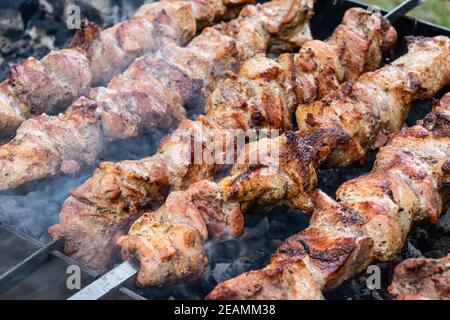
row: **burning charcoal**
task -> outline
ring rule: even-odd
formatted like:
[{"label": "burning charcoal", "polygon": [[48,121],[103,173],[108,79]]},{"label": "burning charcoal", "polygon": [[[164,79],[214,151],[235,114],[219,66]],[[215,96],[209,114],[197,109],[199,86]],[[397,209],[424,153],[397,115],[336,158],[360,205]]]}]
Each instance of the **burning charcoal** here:
[{"label": "burning charcoal", "polygon": [[219,263],[226,262],[231,257],[237,257],[241,249],[241,243],[237,240],[228,240],[230,241],[225,241],[219,244],[211,242],[206,244],[205,247],[208,253],[208,260],[215,263]]},{"label": "burning charcoal", "polygon": [[126,139],[117,143],[113,145],[103,154],[103,158],[107,159],[110,161],[119,161],[125,159],[129,160],[138,159],[146,156],[147,155],[154,154],[158,146],[161,139],[165,134],[161,131],[154,130],[146,136],[139,137],[130,139]]},{"label": "burning charcoal", "polygon": [[255,227],[251,228],[245,228],[244,234],[241,238],[241,239],[246,240],[246,239],[259,238],[267,234],[267,232],[269,228],[269,222],[266,216],[265,218],[260,221]]},{"label": "burning charcoal", "polygon": [[219,263],[215,265],[211,272],[212,277],[214,278],[217,283],[221,282],[225,280],[224,275],[228,269],[230,267],[231,263]]},{"label": "burning charcoal", "polygon": [[24,218],[20,225],[20,226],[15,229],[24,234],[30,235],[33,238],[39,240],[42,238],[43,234],[42,230],[46,229],[45,223],[44,225],[39,219],[34,219],[32,213],[28,218]]},{"label": "burning charcoal", "polygon": [[4,54],[5,55],[10,53],[13,49],[13,45],[12,41],[8,38],[0,35],[0,53]]},{"label": "burning charcoal", "polygon": [[0,0],[0,8],[17,8],[24,3],[28,1],[26,0],[13,0],[15,1],[7,0]]},{"label": "burning charcoal", "polygon": [[33,28],[40,29],[44,32],[49,33],[54,33],[60,29],[67,29],[65,23],[58,21],[56,21],[36,19],[29,22],[28,27],[29,29]]},{"label": "burning charcoal", "polygon": [[[7,8],[15,8],[21,12],[21,15],[25,25],[26,25],[29,20],[33,17],[40,13],[40,11],[39,0],[20,0],[18,1],[8,1],[9,5],[8,4]],[[11,5],[11,2],[15,4]]]},{"label": "burning charcoal", "polygon": [[214,266],[211,272],[213,279],[218,283],[242,273],[257,268],[254,264],[248,263],[245,257],[241,257],[230,263],[219,263]]},{"label": "burning charcoal", "polygon": [[94,22],[100,26],[105,27],[116,23],[124,19],[129,18],[132,13],[131,11],[129,15],[123,17],[119,15],[119,11],[120,7],[114,0],[99,0],[95,1],[87,0],[45,0],[48,2],[57,4],[54,7],[58,6],[58,8],[61,7],[59,3],[63,3],[64,16],[66,16],[69,6],[74,5],[80,8],[81,15],[89,20]]},{"label": "burning charcoal", "polygon": [[39,4],[42,11],[54,17],[61,17],[64,15],[65,9],[67,5],[67,1],[65,0],[39,0]]},{"label": "burning charcoal", "polygon": [[403,253],[407,255],[407,257],[421,257],[423,256],[422,252],[418,249],[408,240],[406,245],[404,249],[405,253]]},{"label": "burning charcoal", "polygon": [[450,234],[450,209],[440,220],[437,226],[439,229],[445,233]]},{"label": "burning charcoal", "polygon": [[24,29],[24,24],[20,12],[14,9],[2,9],[0,12],[0,34],[8,36],[13,37],[20,35]]},{"label": "burning charcoal", "polygon": [[17,222],[17,216],[15,213],[15,205],[14,201],[7,199],[3,199],[1,203],[0,204],[0,222],[13,225]]},{"label": "burning charcoal", "polygon": [[123,20],[128,18],[133,15],[136,10],[145,2],[151,2],[153,1],[145,0],[129,0],[127,1],[121,1],[120,3],[121,5],[119,13],[120,13],[120,19]]}]

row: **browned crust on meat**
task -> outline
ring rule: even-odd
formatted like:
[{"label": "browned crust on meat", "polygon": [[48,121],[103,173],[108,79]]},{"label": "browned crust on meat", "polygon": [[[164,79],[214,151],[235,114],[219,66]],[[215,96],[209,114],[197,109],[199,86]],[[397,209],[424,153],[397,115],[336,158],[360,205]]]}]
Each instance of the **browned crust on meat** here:
[{"label": "browned crust on meat", "polygon": [[81,28],[75,32],[73,37],[68,46],[70,48],[78,48],[85,51],[89,48],[94,41],[100,37],[101,30],[96,24],[85,19],[83,19],[81,23]]},{"label": "browned crust on meat", "polygon": [[[309,227],[285,241],[272,257],[270,263],[263,269],[244,274],[221,283],[208,295],[208,299],[289,299],[293,298],[308,299],[311,288],[315,288],[315,298],[320,298],[320,292],[335,287],[356,274],[375,261],[388,261],[398,254],[403,246],[413,222],[426,219],[436,222],[442,212],[447,211],[448,203],[445,194],[445,181],[448,181],[448,162],[450,158],[450,138],[446,133],[450,125],[450,93],[442,98],[441,102],[436,104],[428,115],[416,125],[391,136],[389,142],[379,152],[372,172],[347,182],[340,186],[337,192],[337,202],[317,190],[314,194],[315,209]],[[439,260],[416,259],[403,261],[395,270],[393,282],[389,289],[395,299],[449,299],[450,288],[449,281],[449,257]],[[305,285],[304,279],[291,283],[275,284],[267,275],[267,270],[277,270],[295,265],[298,261],[302,262],[302,273],[310,275]],[[273,287],[279,289],[269,294]]]},{"label": "browned crust on meat", "polygon": [[[108,87],[92,90],[91,97],[99,101],[99,108],[105,140],[135,136],[148,127],[160,127],[168,123],[153,123],[144,116],[168,110],[163,101],[170,101],[174,111],[187,104],[191,98],[202,96],[206,98],[207,94],[224,75],[225,67],[240,65],[244,59],[255,55],[260,50],[266,51],[272,33],[291,28],[290,19],[296,19],[300,23],[308,19],[303,10],[310,10],[309,6],[301,8],[285,17],[283,10],[297,2],[313,3],[309,0],[277,0],[278,9],[268,12],[263,10],[264,6],[247,13],[230,24],[242,27],[232,36],[208,28],[183,50],[169,43],[154,55],[148,55],[135,61],[125,73],[112,80]],[[163,141],[157,155],[138,161],[124,161],[116,164],[106,163],[100,165],[94,176],[81,186],[71,191],[72,200],[88,205],[87,211],[95,212],[99,215],[131,223],[148,208],[149,203],[157,207],[170,191],[185,188],[191,183],[213,176],[223,165],[213,163],[209,165],[183,164],[183,157],[191,160],[193,150],[188,150],[194,141],[200,143],[200,148],[206,156],[210,149],[209,141],[196,141],[195,126],[202,123],[213,143],[233,148],[221,140],[227,122],[212,113],[228,106],[220,100],[204,117],[199,117],[197,123],[189,120],[183,120],[176,131]],[[253,87],[259,92],[251,106],[260,108],[265,113],[263,126],[290,126],[294,107],[290,97],[274,98],[282,89],[285,81],[279,65],[272,60],[261,57],[254,60],[262,67],[257,68],[250,62],[242,68],[240,83],[254,82]],[[223,214],[226,221],[220,223],[209,217],[208,210],[203,212],[204,203],[198,202],[198,211],[203,214],[211,235],[219,234],[227,228],[227,233],[236,236],[242,231],[242,218],[239,210],[226,207]],[[83,229],[86,224],[73,222],[80,228],[78,253],[77,257],[82,263],[89,264],[90,253],[83,251]],[[70,208],[64,206],[60,216],[69,215],[59,227],[57,233],[64,234],[64,230],[75,231],[70,226],[70,219],[78,220],[77,216],[70,216]],[[108,232],[97,233],[100,251],[111,249]],[[106,259],[95,263],[95,269],[102,271],[112,263]],[[269,22],[267,14],[279,13],[279,17]],[[179,113],[167,112],[175,121],[180,120]],[[90,214],[79,213],[79,219],[91,219]],[[253,37],[264,41],[246,42]],[[217,90],[219,94],[225,90],[225,85]],[[269,23],[274,28],[270,31],[266,30]],[[126,232],[127,224],[123,223],[124,229],[120,232]],[[131,246],[134,240],[124,242]],[[248,122],[244,121],[244,128],[248,128]],[[191,272],[201,272],[196,267]],[[67,163],[66,167],[70,170],[71,164]],[[139,281],[145,283],[145,277]]]},{"label": "browned crust on meat", "polygon": [[397,300],[450,300],[450,255],[439,259],[428,259],[424,258],[408,259],[403,261],[395,267],[392,282],[388,289],[393,298]]}]

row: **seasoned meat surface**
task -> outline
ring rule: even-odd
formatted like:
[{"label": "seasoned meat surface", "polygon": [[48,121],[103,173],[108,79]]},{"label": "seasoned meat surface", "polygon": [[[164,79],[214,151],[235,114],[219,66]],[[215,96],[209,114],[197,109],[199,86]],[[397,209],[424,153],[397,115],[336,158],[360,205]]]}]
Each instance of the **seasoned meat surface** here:
[{"label": "seasoned meat surface", "polygon": [[31,57],[9,69],[9,78],[0,85],[0,136],[7,136],[14,132],[19,125],[28,118],[44,113],[54,113],[65,108],[81,95],[86,94],[89,87],[107,82],[115,75],[123,71],[136,58],[146,53],[156,51],[167,40],[183,46],[193,38],[198,30],[219,19],[233,17],[241,7],[252,0],[241,0],[231,3],[219,1],[178,1],[170,0],[142,5],[131,20],[125,21],[103,31],[92,23],[83,22],[82,27],[75,35],[68,48],[53,51],[40,60]]},{"label": "seasoned meat surface", "polygon": [[[344,183],[336,192],[337,202],[320,191],[315,191],[313,198],[314,210],[309,227],[286,240],[278,249],[264,269],[252,271],[221,283],[208,295],[209,299],[272,299],[282,298],[302,299],[321,298],[321,292],[335,287],[364,269],[376,261],[386,261],[392,259],[402,249],[413,222],[425,219],[435,222],[441,213],[447,210],[447,206],[442,200],[448,193],[448,183],[450,159],[450,93],[434,106],[433,111],[415,125],[391,136],[389,143],[380,149],[372,172]],[[414,284],[432,294],[436,294],[437,287],[430,288],[429,274],[440,268],[426,267],[417,274],[419,284]],[[408,276],[403,266],[397,269],[391,292],[402,295],[407,285],[402,282]],[[296,265],[300,270],[291,270],[294,275],[307,274],[298,280],[285,276],[285,270],[289,270]],[[437,283],[445,288],[445,273],[436,275]],[[406,266],[413,265],[419,268],[423,263],[407,262]],[[270,293],[275,286],[274,294]]]},{"label": "seasoned meat surface", "polygon": [[[209,97],[205,116],[200,117],[198,121],[213,121],[219,124],[219,131],[216,126],[208,136],[214,137],[211,142],[204,140],[200,145],[210,145],[211,150],[217,150],[217,144],[226,146],[223,152],[227,156],[234,145],[227,146],[227,142],[220,132],[220,127],[241,129],[256,128],[277,128],[284,131],[291,128],[292,111],[299,101],[318,98],[328,90],[334,90],[345,77],[346,50],[352,50],[352,46],[348,45],[343,49],[344,45],[340,41],[349,42],[350,38],[356,47],[363,40],[366,44],[377,42],[379,54],[373,56],[373,51],[361,51],[360,56],[361,70],[375,63],[366,61],[374,57],[380,62],[382,48],[388,48],[394,44],[387,45],[387,41],[395,41],[394,30],[381,23],[380,17],[360,9],[350,9],[343,20],[343,25],[353,25],[355,37],[340,38],[334,34],[328,42],[314,41],[307,42],[297,55],[288,54],[280,56],[276,61],[259,57],[250,60],[245,63],[236,77],[227,80]],[[179,136],[174,136],[163,142],[160,149],[160,153],[145,162],[150,163],[152,159],[158,161],[163,157],[174,182],[170,188],[179,190],[202,178],[212,178],[220,165],[215,163],[211,165],[205,160],[199,165],[194,165],[187,161],[185,166],[177,166],[171,163],[184,156],[191,157],[189,150],[190,142],[181,144]],[[287,162],[296,160],[296,154],[303,155],[302,151],[296,150],[296,146],[301,146],[302,142],[288,134],[278,139],[264,139],[272,144],[266,148],[275,151],[282,145],[289,144],[290,148],[283,153]],[[274,194],[283,192],[284,186],[278,190],[271,189],[275,184],[272,179],[283,179],[275,169],[273,172],[263,172],[259,180],[248,187],[253,191],[256,184],[261,194],[268,190]],[[118,243],[135,243],[140,235],[149,239],[147,231],[149,226],[142,222],[147,218],[139,218],[133,226],[132,236],[121,237]],[[335,136],[329,136],[324,139],[322,135],[318,135],[305,142],[310,142],[317,138],[311,150],[319,150],[324,144],[329,143],[331,148],[343,139],[348,140],[345,134],[337,132]],[[156,285],[151,275],[142,271],[139,277],[138,284],[142,286]],[[299,185],[310,170],[311,175],[316,172],[308,168],[303,168],[295,173]],[[163,206],[175,207],[176,203],[170,194]],[[133,246],[135,255],[140,257],[142,248]],[[244,184],[246,171],[236,179]],[[156,214],[168,214],[166,209],[156,211]],[[372,28],[365,29],[367,21],[371,21]],[[235,195],[244,203],[244,195]],[[362,24],[351,22],[350,16]],[[191,140],[200,139],[194,133]],[[146,261],[141,259],[143,271]],[[200,270],[192,267],[192,274]],[[159,278],[161,286],[167,282]],[[124,256],[129,258],[129,249]],[[298,168],[293,166],[292,174]],[[249,148],[259,144],[250,144]],[[186,194],[193,190],[188,188]],[[213,232],[209,237],[215,237]],[[293,96],[288,93],[297,93]],[[293,192],[298,189],[291,188]],[[352,77],[357,76],[353,72]],[[172,279],[166,279],[170,283]]]},{"label": "seasoned meat surface", "polygon": [[424,258],[408,259],[403,261],[395,267],[392,283],[388,289],[394,299],[401,300],[450,300],[450,254],[440,259],[428,259]]},{"label": "seasoned meat surface", "polygon": [[[316,187],[316,170],[322,162],[329,166],[342,166],[363,160],[368,150],[377,147],[381,140],[385,141],[388,134],[399,131],[408,112],[410,103],[416,98],[430,98],[450,81],[450,40],[445,37],[411,39],[409,52],[392,63],[376,71],[363,74],[357,81],[344,83],[340,89],[309,105],[300,105],[297,109],[296,114],[299,130],[295,132],[289,132],[276,139],[266,139],[249,144],[242,155],[242,159],[234,166],[231,175],[220,181],[226,200],[239,201],[244,207],[260,205],[266,207],[284,202],[298,209],[308,210],[312,208],[311,193]],[[269,148],[275,144],[279,152],[261,159],[257,166],[249,163],[249,159],[255,159],[255,152]]]},{"label": "seasoned meat surface", "polygon": [[137,256],[143,264],[136,281],[139,286],[157,286],[181,280],[193,280],[202,274],[207,265],[207,259],[203,244],[209,237],[219,239],[228,235],[233,236],[239,236],[243,229],[243,216],[237,204],[233,205],[226,204],[221,198],[216,184],[204,180],[193,184],[188,192],[172,192],[169,196],[166,203],[155,212],[146,213],[132,226],[127,237],[120,237],[118,242],[122,248],[122,257],[127,260],[130,256]]},{"label": "seasoned meat surface", "polygon": [[[184,188],[192,183],[213,175],[222,166],[214,162],[191,164],[191,145],[195,143],[204,149],[203,156],[208,157],[211,146],[221,149],[225,128],[233,129],[225,119],[218,119],[223,112],[237,113],[244,108],[241,99],[247,99],[246,92],[239,91],[235,102],[228,107],[228,102],[220,95],[235,96],[235,87],[251,90],[255,93],[248,102],[249,108],[246,112],[257,112],[268,116],[272,110],[274,115],[266,120],[259,117],[259,126],[265,128],[290,126],[295,108],[294,94],[285,89],[284,85],[291,86],[290,74],[283,69],[288,68],[289,58],[283,65],[258,55],[266,51],[273,35],[292,26],[291,19],[306,24],[311,14],[312,0],[274,0],[277,6],[270,2],[253,9],[245,9],[239,18],[215,28],[207,28],[184,49],[173,45],[160,50],[157,54],[138,59],[128,71],[113,80],[107,88],[98,89],[93,92],[98,105],[96,111],[99,116],[105,141],[134,136],[146,129],[174,124],[181,120],[176,131],[162,141],[157,155],[137,161],[125,161],[117,163],[102,163],[92,178],[78,188],[71,191],[71,196],[63,206],[61,224],[50,229],[54,236],[64,235],[67,240],[66,252],[81,262],[97,270],[103,270],[113,262],[118,250],[113,234],[127,232],[129,224],[147,209],[156,207],[162,203],[170,190]],[[239,73],[235,78],[234,74],[215,90],[206,103],[206,114],[193,121],[181,118],[179,110],[195,98],[204,99],[229,69]],[[98,250],[110,253],[99,261],[92,249],[91,243],[95,237],[99,237]],[[91,228],[89,220],[94,215],[94,221],[104,221],[104,225]],[[228,24],[237,27],[234,33],[222,33]],[[242,41],[238,39],[250,39],[256,32],[258,36],[258,42]],[[195,134],[200,124],[204,132],[202,136]],[[225,142],[224,154],[234,144]],[[242,123],[242,130],[251,127],[250,123]],[[245,66],[238,72],[240,65],[245,61]],[[85,248],[83,238],[90,242]],[[231,111],[217,112],[221,108]],[[173,100],[174,105],[167,106]],[[247,60],[255,55],[254,60]]]},{"label": "seasoned meat surface", "polygon": [[[63,163],[76,161],[79,167],[92,164],[99,158],[105,142],[134,137],[150,129],[173,130],[184,117],[186,109],[193,105],[202,105],[218,83],[225,78],[228,68],[237,72],[241,63],[251,57],[253,50],[243,50],[249,46],[213,28],[207,28],[186,47],[180,47],[171,41],[166,41],[158,51],[136,59],[125,72],[111,80],[107,87],[94,88],[89,91],[89,101],[85,98],[80,98],[74,105],[86,104],[98,106],[94,109],[103,133],[99,136],[90,136],[89,131],[76,133],[82,141],[88,139],[98,146],[96,153],[89,152],[87,145],[67,144],[61,152],[53,153],[55,166],[32,169],[28,175],[17,178],[14,172],[14,161],[25,162],[22,166],[39,166],[39,161],[33,158],[34,139],[41,135],[52,136],[51,130],[43,125],[25,137],[21,133],[29,124],[25,123],[18,129],[16,137],[9,143],[0,147],[2,155],[0,159],[0,175],[7,178],[0,180],[0,190],[17,187],[26,182],[63,173]],[[307,23],[312,9],[311,0],[277,0],[281,7],[293,7],[296,1],[304,2],[308,6],[300,8],[298,14],[304,17],[303,23]],[[245,16],[229,22],[241,25],[258,23],[263,27],[268,19],[262,16]],[[53,122],[58,116],[49,117],[42,115],[35,119],[39,122]],[[77,126],[82,128],[92,121],[88,118],[79,118]],[[261,35],[266,41],[266,50],[271,33],[264,27]],[[280,15],[279,28],[283,29],[290,24]],[[69,157],[75,153],[87,154],[74,160]],[[53,140],[49,138],[46,142],[47,149],[52,147]],[[60,138],[70,140],[77,137],[62,137]],[[69,122],[65,124],[69,127],[74,125]],[[33,173],[39,171],[39,176]]]}]

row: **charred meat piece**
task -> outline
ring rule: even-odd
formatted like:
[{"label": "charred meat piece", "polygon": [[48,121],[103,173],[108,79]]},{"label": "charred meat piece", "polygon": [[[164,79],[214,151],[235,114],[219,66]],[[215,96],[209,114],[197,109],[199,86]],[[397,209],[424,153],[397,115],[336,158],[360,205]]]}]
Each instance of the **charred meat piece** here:
[{"label": "charred meat piece", "polygon": [[388,289],[394,299],[401,300],[450,300],[450,255],[439,259],[428,259],[424,258],[410,259],[403,261],[395,267],[392,283]]},{"label": "charred meat piece", "polygon": [[243,216],[238,205],[234,204],[229,205],[222,200],[217,185],[207,181],[202,181],[192,185],[189,191],[172,192],[164,205],[155,212],[146,213],[131,227],[128,236],[119,238],[118,242],[121,246],[123,259],[127,259],[131,256],[137,256],[142,263],[143,267],[137,278],[137,283],[142,286],[157,286],[181,280],[194,280],[202,274],[207,265],[207,259],[203,244],[208,238],[219,239],[228,236],[239,236],[243,230]]}]

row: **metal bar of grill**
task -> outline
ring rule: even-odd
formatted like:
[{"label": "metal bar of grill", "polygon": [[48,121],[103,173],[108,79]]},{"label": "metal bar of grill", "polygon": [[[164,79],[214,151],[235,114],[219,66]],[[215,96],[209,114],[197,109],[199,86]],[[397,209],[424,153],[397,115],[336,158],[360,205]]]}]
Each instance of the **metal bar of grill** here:
[{"label": "metal bar of grill", "polygon": [[31,255],[5,273],[0,276],[0,293],[4,292],[13,286],[14,284],[19,282],[28,276],[35,271],[47,261],[49,257],[50,252],[55,250],[59,247],[63,246],[64,243],[61,238],[48,244],[39,249]]},{"label": "metal bar of grill", "polygon": [[426,2],[426,0],[409,0],[402,3],[396,7],[384,16],[391,22],[392,23],[393,23],[397,20],[416,7]]},{"label": "metal bar of grill", "polygon": [[131,278],[137,273],[138,269],[138,262],[131,260],[129,260],[124,262],[101,277],[80,291],[69,298],[68,300],[97,300],[105,296]]},{"label": "metal bar of grill", "polygon": [[[6,233],[16,240],[25,240],[31,244],[36,250],[10,268],[0,273],[0,299],[9,299],[18,297],[15,292],[17,287],[24,286],[28,288],[31,282],[27,279],[34,277],[50,265],[55,264],[65,266],[76,266],[77,262],[62,253],[64,245],[64,239],[62,238],[52,241],[45,245],[16,233],[8,228],[0,227],[0,235]],[[120,299],[143,300],[144,298],[135,292],[116,284],[116,286],[104,292],[101,296],[98,296],[94,299],[99,299],[103,298],[110,299]],[[100,275],[82,266],[78,266],[82,275],[82,285],[87,286]],[[51,295],[52,298],[63,299],[71,296],[77,289],[62,288],[60,295]],[[41,292],[29,295],[30,298],[37,299],[46,298],[46,291],[45,287],[50,284],[43,283]],[[66,284],[65,277],[65,268],[58,268],[64,273],[51,275],[63,280],[61,283]]]}]

